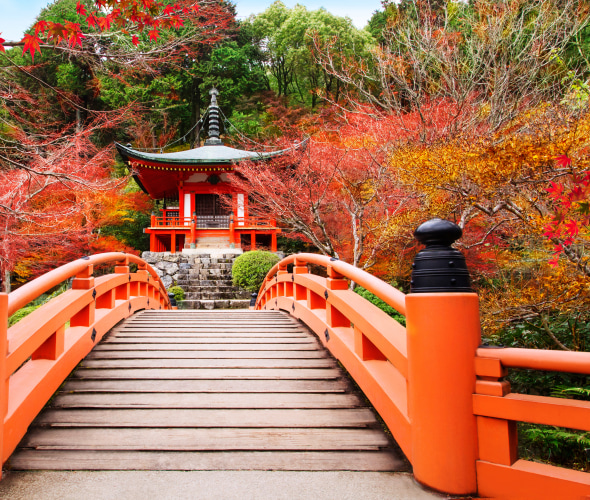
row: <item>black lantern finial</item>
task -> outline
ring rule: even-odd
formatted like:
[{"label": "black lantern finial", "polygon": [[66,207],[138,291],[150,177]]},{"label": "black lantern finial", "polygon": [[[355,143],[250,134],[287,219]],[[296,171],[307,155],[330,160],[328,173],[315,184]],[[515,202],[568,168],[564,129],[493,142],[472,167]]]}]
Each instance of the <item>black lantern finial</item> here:
[{"label": "black lantern finial", "polygon": [[427,246],[417,254],[414,261],[411,282],[411,293],[446,292],[472,292],[469,276],[464,256],[457,250],[450,246],[461,237],[462,231],[459,226],[449,221],[436,218],[424,223],[415,230],[414,235],[418,241]]}]

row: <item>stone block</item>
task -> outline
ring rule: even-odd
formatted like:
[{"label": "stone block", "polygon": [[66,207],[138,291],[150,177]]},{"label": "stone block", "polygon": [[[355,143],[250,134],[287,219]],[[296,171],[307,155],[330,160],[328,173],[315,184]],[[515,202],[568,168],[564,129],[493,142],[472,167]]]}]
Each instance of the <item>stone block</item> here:
[{"label": "stone block", "polygon": [[167,253],[163,256],[162,260],[168,262],[178,263],[180,261],[181,257],[181,255],[179,254],[171,254]]},{"label": "stone block", "polygon": [[167,261],[161,261],[156,264],[157,268],[162,270],[168,275],[173,275],[177,273],[179,268],[177,264],[173,262]]}]

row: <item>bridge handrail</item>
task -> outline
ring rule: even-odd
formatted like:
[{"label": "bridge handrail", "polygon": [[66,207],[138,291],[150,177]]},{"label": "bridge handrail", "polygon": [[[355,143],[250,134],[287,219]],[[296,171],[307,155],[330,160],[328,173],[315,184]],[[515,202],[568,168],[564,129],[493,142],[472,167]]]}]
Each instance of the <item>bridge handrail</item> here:
[{"label": "bridge handrail", "polygon": [[[315,332],[319,339],[344,366],[387,424],[394,438],[411,463],[416,480],[432,488],[454,494],[465,494],[477,491],[482,496],[497,498],[577,498],[590,492],[590,474],[579,471],[519,459],[517,452],[517,422],[558,426],[590,432],[590,402],[552,397],[513,393],[506,378],[509,367],[586,374],[590,374],[590,353],[508,348],[481,347],[480,319],[477,293],[469,292],[424,292],[405,295],[374,277],[346,263],[316,254],[296,254],[283,259],[270,270],[260,289],[255,309],[280,309],[302,321]],[[406,329],[349,288],[347,279],[354,280],[406,316]],[[327,278],[311,274],[307,264],[316,264],[327,269]],[[294,263],[292,272],[286,267]],[[441,456],[446,457],[441,467]]]},{"label": "bridge handrail", "polygon": [[[34,419],[68,375],[112,327],[138,310],[170,308],[170,301],[163,283],[154,269],[137,256],[118,252],[111,252],[79,259],[47,273],[9,294],[0,293],[0,462],[4,463],[10,456]],[[52,299],[9,328],[8,317],[43,293],[73,276],[72,288]],[[94,265],[115,263],[114,273],[94,278]],[[130,272],[129,262],[137,263],[137,272]]]},{"label": "bridge handrail", "polygon": [[322,266],[326,268],[331,267],[337,272],[361,286],[374,294],[404,316],[406,315],[405,298],[405,294],[387,283],[363,270],[345,262],[322,255],[307,253],[301,253],[288,256],[275,265],[267,274],[267,280],[278,272],[280,266],[284,266],[295,263],[295,258],[302,262],[311,263]]},{"label": "bridge handrail", "polygon": [[559,351],[553,350],[532,349],[520,348],[491,348],[487,347],[478,349],[476,355],[480,358],[491,358],[500,360],[504,367],[516,368],[584,374],[590,375],[590,352]]},{"label": "bridge handrail", "polygon": [[[305,253],[288,256],[283,259],[269,271],[262,285],[254,309],[280,309],[288,312],[305,323],[314,331],[320,340],[345,367],[385,421],[405,454],[411,461],[412,443],[408,405],[408,364],[406,328],[366,299],[349,289],[349,278],[373,293],[404,315],[406,310],[404,294],[381,280],[347,263],[321,255]],[[328,278],[311,274],[306,265],[310,263],[326,267]],[[286,267],[294,263],[293,273],[289,273]]]},{"label": "bridge handrail", "polygon": [[155,270],[141,258],[135,255],[121,252],[108,252],[81,258],[52,270],[37,278],[23,285],[9,294],[8,311],[8,316],[10,316],[23,307],[44,293],[52,288],[84,271],[90,265],[97,265],[111,263],[124,263],[131,262],[141,265],[145,264],[146,268],[153,278],[160,282],[163,288],[166,289],[159,276]]}]

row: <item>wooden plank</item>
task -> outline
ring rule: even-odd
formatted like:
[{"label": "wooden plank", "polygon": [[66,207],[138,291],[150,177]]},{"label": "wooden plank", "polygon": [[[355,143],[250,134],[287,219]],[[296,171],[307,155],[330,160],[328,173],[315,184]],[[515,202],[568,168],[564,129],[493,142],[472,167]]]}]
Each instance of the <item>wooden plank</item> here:
[{"label": "wooden plank", "polygon": [[170,452],[150,452],[72,451],[38,450],[23,450],[14,454],[10,461],[11,469],[16,470],[38,469],[49,470],[203,470],[207,471],[222,470],[326,471],[376,471],[387,472],[408,470],[406,463],[388,451],[367,452],[363,451],[345,452]]},{"label": "wooden plank", "polygon": [[79,368],[71,376],[75,378],[88,379],[152,379],[156,380],[167,379],[195,379],[304,379],[335,379],[340,378],[341,374],[340,370],[335,368],[311,369],[290,369],[286,368],[278,369],[228,369],[218,368],[184,369],[180,368],[174,369],[87,369]]},{"label": "wooden plank", "polygon": [[209,328],[201,330],[188,330],[166,329],[165,331],[159,330],[131,330],[117,333],[116,338],[131,337],[156,337],[160,338],[171,337],[186,337],[190,338],[209,337],[219,337],[237,339],[246,337],[269,338],[279,337],[286,338],[308,338],[305,334],[294,332],[287,332],[265,331],[252,329],[248,330],[238,331],[232,330],[216,331]]},{"label": "wooden plank", "polygon": [[88,360],[145,359],[160,359],[164,360],[175,359],[326,359],[328,354],[324,351],[293,351],[247,350],[243,351],[237,350],[221,350],[217,351],[211,350],[184,350],[178,351],[174,350],[145,350],[123,351],[98,351],[94,350],[84,359]]},{"label": "wooden plank", "polygon": [[108,450],[153,450],[206,451],[248,450],[257,451],[280,450],[376,450],[389,445],[388,441],[382,431],[371,429],[312,428],[308,429],[283,428],[279,429],[237,428],[146,428],[71,428],[67,429],[61,428],[43,429],[37,428],[29,432],[23,440],[22,446],[49,449]]},{"label": "wooden plank", "polygon": [[228,368],[232,369],[247,368],[278,368],[283,369],[287,368],[291,369],[306,368],[331,368],[336,366],[335,362],[332,358],[316,359],[204,359],[196,359],[192,358],[184,359],[87,359],[81,362],[81,367],[86,368],[98,368],[102,369],[115,368]]},{"label": "wooden plank", "polygon": [[142,345],[151,344],[172,344],[177,343],[202,345],[203,344],[241,344],[245,343],[259,345],[312,345],[317,346],[318,343],[316,338],[284,337],[242,337],[238,339],[221,337],[167,337],[163,338],[155,337],[107,337],[101,341],[100,345],[121,344],[138,344]]},{"label": "wooden plank", "polygon": [[337,408],[348,408],[358,406],[364,406],[356,395],[336,393],[231,393],[131,393],[59,393],[52,402],[52,407],[77,408],[201,408]]},{"label": "wooden plank", "polygon": [[172,410],[166,409],[94,409],[90,410],[68,409],[47,409],[36,420],[37,425],[45,424],[54,427],[70,426],[75,427],[89,426],[98,427],[190,427],[208,428],[213,427],[249,427],[272,428],[289,427],[293,428],[326,427],[364,427],[376,424],[376,419],[369,408],[345,409],[236,409],[230,410],[176,409]]},{"label": "wooden plank", "polygon": [[296,392],[300,393],[315,392],[327,393],[334,392],[342,393],[350,388],[349,384],[343,380],[238,380],[234,379],[214,380],[129,380],[125,379],[105,380],[78,380],[70,378],[65,383],[62,391],[71,392],[157,392],[232,392],[236,393],[243,392],[253,393],[258,392]]},{"label": "wooden plank", "polygon": [[319,343],[309,343],[282,344],[272,343],[226,343],[224,344],[218,343],[126,343],[118,344],[114,343],[104,344],[102,343],[94,347],[92,353],[96,353],[104,351],[112,352],[117,351],[188,351],[192,352],[207,351],[274,351],[278,352],[299,351],[313,351],[326,352],[322,349],[320,350]]}]

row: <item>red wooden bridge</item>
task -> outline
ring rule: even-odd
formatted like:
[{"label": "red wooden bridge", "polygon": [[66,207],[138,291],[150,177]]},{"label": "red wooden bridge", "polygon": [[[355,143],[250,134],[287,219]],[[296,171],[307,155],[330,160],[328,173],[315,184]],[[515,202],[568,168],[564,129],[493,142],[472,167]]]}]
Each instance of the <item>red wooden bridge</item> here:
[{"label": "red wooden bridge", "polygon": [[[476,495],[487,498],[576,499],[590,496],[590,474],[518,459],[516,422],[528,422],[590,431],[590,402],[515,394],[504,379],[511,367],[590,374],[590,353],[481,347],[477,294],[465,292],[402,293],[374,277],[343,262],[312,254],[289,256],[271,270],[262,287],[253,311],[173,311],[157,272],[136,256],[114,253],[78,259],[8,294],[0,294],[0,372],[3,378],[0,395],[0,446],[4,465],[15,469],[254,470],[405,470],[409,464],[418,483],[452,495]],[[72,288],[7,329],[7,318],[42,293],[73,276]],[[350,279],[373,292],[406,317],[406,328],[348,288]],[[351,377],[387,425],[395,444],[388,436],[347,376]],[[95,267],[114,264],[114,273],[94,277]],[[308,263],[325,268],[325,277],[309,273]]]}]

